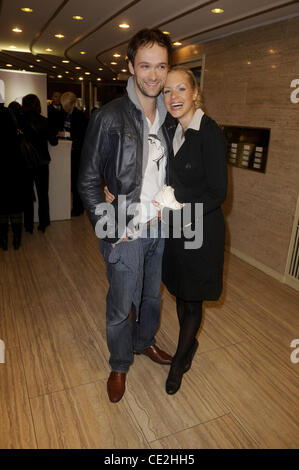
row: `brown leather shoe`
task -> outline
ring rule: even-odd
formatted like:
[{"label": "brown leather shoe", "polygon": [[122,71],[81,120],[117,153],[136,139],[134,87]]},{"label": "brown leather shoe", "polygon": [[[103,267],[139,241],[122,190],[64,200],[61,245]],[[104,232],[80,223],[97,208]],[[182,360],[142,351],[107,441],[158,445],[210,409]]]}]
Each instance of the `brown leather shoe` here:
[{"label": "brown leather shoe", "polygon": [[155,362],[156,362],[163,365],[170,365],[172,362],[172,357],[164,351],[159,348],[156,345],[152,345],[139,354],[141,354],[145,355]]},{"label": "brown leather shoe", "polygon": [[120,401],[124,394],[125,390],[126,373],[116,372],[112,371],[107,382],[107,390],[110,401],[114,403]]}]

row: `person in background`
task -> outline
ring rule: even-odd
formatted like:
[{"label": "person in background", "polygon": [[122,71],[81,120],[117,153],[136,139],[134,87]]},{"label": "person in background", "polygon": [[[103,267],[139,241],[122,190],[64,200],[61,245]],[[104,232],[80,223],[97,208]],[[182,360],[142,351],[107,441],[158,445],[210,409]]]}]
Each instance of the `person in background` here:
[{"label": "person in background", "polygon": [[77,98],[75,94],[71,92],[65,92],[61,97],[61,103],[64,111],[63,128],[58,134],[58,136],[72,140],[71,161],[71,188],[73,195],[73,199],[71,215],[74,216],[78,216],[84,212],[83,205],[77,189],[77,184],[81,152],[88,121],[83,111],[76,108],[76,104]]},{"label": "person in background", "polygon": [[17,128],[19,130],[22,122],[22,114],[23,116],[22,106],[16,101],[12,101],[8,106],[8,108],[12,116],[14,121]]},{"label": "person in background", "polygon": [[61,129],[62,131],[64,119],[64,114],[62,106],[60,101],[61,97],[61,93],[57,91],[55,91],[52,96],[52,102],[48,107],[48,120],[51,131],[56,136]]},{"label": "person in background", "polygon": [[[175,66],[169,71],[164,88],[164,99],[167,110],[178,122],[177,126],[168,127],[169,136],[173,144],[173,150],[168,163],[168,185],[173,188],[176,201],[182,204],[191,203],[191,215],[182,229],[191,224],[193,232],[200,220],[196,220],[195,203],[203,203],[203,242],[201,248],[191,249],[185,248],[185,243],[191,240],[184,237],[184,231],[180,238],[170,237],[165,240],[162,275],[163,281],[170,293],[176,297],[177,312],[180,328],[178,343],[166,383],[166,393],[173,394],[179,390],[183,375],[190,369],[192,360],[198,346],[196,335],[200,327],[202,318],[202,304],[204,300],[218,300],[222,291],[222,280],[225,240],[225,225],[221,205],[225,201],[227,188],[226,142],[224,136],[215,121],[203,112],[200,94],[194,74],[187,67]],[[182,212],[183,208],[171,212]],[[165,210],[158,203],[159,209]]]},{"label": "person in background", "polygon": [[16,251],[21,243],[24,194],[23,182],[24,164],[18,143],[18,136],[17,127],[10,111],[2,105],[0,108],[0,137],[1,141],[0,164],[0,246],[5,252],[8,248],[8,239],[9,221],[10,221],[13,234],[13,246]]},{"label": "person in background", "polygon": [[50,155],[48,149],[48,142],[53,146],[58,145],[58,139],[48,125],[48,119],[41,115],[41,106],[39,98],[34,94],[29,94],[22,98],[23,119],[22,130],[27,140],[34,148],[38,156],[38,162],[35,168],[27,168],[25,177],[26,185],[24,220],[25,231],[33,234],[34,210],[34,182],[36,188],[38,200],[38,211],[39,221],[38,230],[44,232],[50,223],[49,204],[49,198],[48,194],[49,186],[49,171]]}]

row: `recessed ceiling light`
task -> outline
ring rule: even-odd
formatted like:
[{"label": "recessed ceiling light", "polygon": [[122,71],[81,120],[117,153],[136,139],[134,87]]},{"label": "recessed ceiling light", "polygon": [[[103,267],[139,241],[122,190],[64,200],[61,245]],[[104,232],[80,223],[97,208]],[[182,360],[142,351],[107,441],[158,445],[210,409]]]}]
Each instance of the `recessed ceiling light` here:
[{"label": "recessed ceiling light", "polygon": [[6,64],[6,67],[12,67],[12,64]]},{"label": "recessed ceiling light", "polygon": [[58,38],[64,38],[64,35],[59,33],[60,34],[55,34],[55,37]]},{"label": "recessed ceiling light", "polygon": [[117,78],[113,78],[114,82],[116,79]]},{"label": "recessed ceiling light", "polygon": [[76,15],[76,16],[71,17],[76,20],[81,20],[85,19],[81,16]]},{"label": "recessed ceiling light", "polygon": [[34,68],[34,65],[29,65],[30,68]]},{"label": "recessed ceiling light", "polygon": [[112,65],[117,65],[117,62],[113,61],[109,63]]},{"label": "recessed ceiling light", "polygon": [[175,46],[180,46],[183,44],[181,42],[177,41],[172,44]]},{"label": "recessed ceiling light", "polygon": [[58,75],[57,78],[63,78],[63,76],[62,75]]},{"label": "recessed ceiling light", "polygon": [[90,75],[90,72],[85,72],[85,75]]},{"label": "recessed ceiling light", "polygon": [[41,59],[36,59],[36,62],[41,62]]},{"label": "recessed ceiling light", "polygon": [[214,8],[216,9],[212,9],[211,12],[218,14],[220,14],[224,12],[224,10],[220,8]]},{"label": "recessed ceiling light", "polygon": [[62,60],[62,63],[69,63],[71,61],[67,60]]},{"label": "recessed ceiling light", "polygon": [[100,71],[102,71],[104,69],[100,67],[100,68],[97,69]]},{"label": "recessed ceiling light", "polygon": [[79,80],[82,80],[80,81],[84,80],[84,77],[79,77]]},{"label": "recessed ceiling light", "polygon": [[69,71],[65,71],[65,74],[69,74]]},{"label": "recessed ceiling light", "polygon": [[22,32],[22,29],[21,29],[17,27],[16,27],[12,29],[13,32],[20,33]]},{"label": "recessed ceiling light", "polygon": [[46,51],[48,52],[52,52],[54,50],[50,48],[47,48]]},{"label": "recessed ceiling light", "polygon": [[51,67],[54,69],[58,68],[54,65],[54,66]]},{"label": "recessed ceiling light", "polygon": [[126,23],[123,23],[118,25],[120,26],[118,27],[125,29],[131,28],[129,27],[131,26]]},{"label": "recessed ceiling light", "polygon": [[169,35],[170,35],[170,32],[166,31],[161,31],[164,33],[162,34]]},{"label": "recessed ceiling light", "polygon": [[31,12],[29,13],[33,12],[33,9],[26,7],[20,9],[24,12]]},{"label": "recessed ceiling light", "polygon": [[127,69],[121,69],[121,72],[127,72]]},{"label": "recessed ceiling light", "polygon": [[80,70],[81,70],[81,67],[80,66],[76,66],[75,69]]},{"label": "recessed ceiling light", "polygon": [[97,78],[97,81],[101,81],[102,79],[101,78]]},{"label": "recessed ceiling light", "polygon": [[82,55],[86,54],[86,51],[80,51],[81,56]]},{"label": "recessed ceiling light", "polygon": [[114,57],[119,58],[117,57],[121,57],[122,56],[118,53],[114,53],[113,56]]}]

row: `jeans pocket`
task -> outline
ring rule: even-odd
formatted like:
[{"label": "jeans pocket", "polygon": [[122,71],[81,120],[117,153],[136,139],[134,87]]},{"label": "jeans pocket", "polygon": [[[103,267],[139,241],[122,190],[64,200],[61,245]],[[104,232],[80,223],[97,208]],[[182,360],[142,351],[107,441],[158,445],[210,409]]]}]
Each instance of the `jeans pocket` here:
[{"label": "jeans pocket", "polygon": [[105,262],[109,262],[109,259],[112,248],[113,249],[111,244],[101,239],[99,241],[99,250],[103,257]]}]

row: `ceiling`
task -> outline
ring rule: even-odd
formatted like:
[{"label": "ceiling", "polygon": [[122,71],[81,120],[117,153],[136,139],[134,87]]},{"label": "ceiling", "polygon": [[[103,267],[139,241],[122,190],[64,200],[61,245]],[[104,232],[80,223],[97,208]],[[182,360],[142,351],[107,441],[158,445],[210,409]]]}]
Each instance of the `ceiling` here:
[{"label": "ceiling", "polygon": [[[174,48],[208,41],[229,34],[299,15],[299,1],[277,0],[149,0],[55,0],[46,3],[39,0],[0,0],[0,68],[13,69],[47,73],[50,80],[71,82],[78,82],[79,77],[98,83],[96,79],[101,79],[103,83],[118,83],[117,80],[125,79],[127,72],[121,72],[127,68],[125,57],[128,41],[137,31],[143,28],[159,27],[161,30],[170,32],[172,41],[178,41],[183,44]],[[216,8],[224,9],[223,13],[217,14],[210,12]],[[128,29],[118,28],[122,22],[131,25]],[[22,12],[23,7],[31,8],[33,12]],[[55,34],[62,34],[64,38],[56,38]],[[12,32],[17,27],[23,32]],[[80,16],[84,19],[73,19],[73,16]],[[120,54],[118,58],[112,57],[115,53]]]}]

